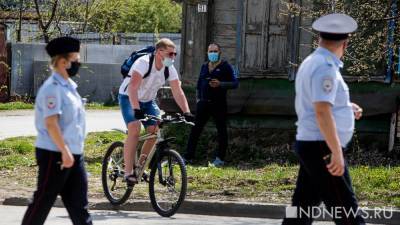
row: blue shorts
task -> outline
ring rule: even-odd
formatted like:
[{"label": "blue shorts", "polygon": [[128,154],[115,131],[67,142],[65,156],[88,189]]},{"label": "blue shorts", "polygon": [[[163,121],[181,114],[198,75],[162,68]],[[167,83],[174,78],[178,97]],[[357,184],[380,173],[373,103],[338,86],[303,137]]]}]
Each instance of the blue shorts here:
[{"label": "blue shorts", "polygon": [[[127,95],[123,95],[119,94],[118,97],[120,107],[125,124],[127,125],[131,122],[137,121],[137,120],[134,115],[134,111],[130,103],[129,98]],[[154,100],[147,102],[139,102],[140,108],[144,113],[145,114],[156,116],[160,116],[160,110],[158,106]],[[145,127],[151,126],[157,124],[157,122],[153,120],[147,120],[149,121],[142,122]]]}]

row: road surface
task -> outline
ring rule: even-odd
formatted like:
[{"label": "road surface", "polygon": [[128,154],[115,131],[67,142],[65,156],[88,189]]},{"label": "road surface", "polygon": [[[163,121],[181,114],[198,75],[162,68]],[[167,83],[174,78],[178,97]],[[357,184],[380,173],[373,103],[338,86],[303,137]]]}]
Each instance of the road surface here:
[{"label": "road surface", "polygon": [[[122,225],[126,224],[145,225],[151,224],[152,225],[227,225],[225,224],[234,225],[280,225],[282,220],[235,217],[228,217],[208,216],[184,214],[177,214],[171,218],[164,218],[155,213],[151,212],[121,211],[92,210],[91,214],[93,218],[93,223],[100,225]],[[25,206],[8,206],[0,205],[0,212],[1,224],[14,225],[19,225],[26,208]],[[65,209],[63,208],[55,208],[53,207],[46,221],[45,225],[59,225],[72,224]],[[330,222],[317,222],[316,225],[334,225]]]},{"label": "road surface", "polygon": [[[34,110],[19,110],[17,111],[0,111],[0,140],[11,137],[22,136],[36,136],[37,133],[34,126]],[[87,132],[107,131],[114,128],[125,129],[125,125],[122,118],[120,111],[116,110],[89,110],[86,112]]]}]

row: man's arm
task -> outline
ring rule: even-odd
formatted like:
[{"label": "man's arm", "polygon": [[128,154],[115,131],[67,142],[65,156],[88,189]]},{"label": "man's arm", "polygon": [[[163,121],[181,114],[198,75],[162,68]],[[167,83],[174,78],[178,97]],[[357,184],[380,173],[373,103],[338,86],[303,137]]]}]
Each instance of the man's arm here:
[{"label": "man's arm", "polygon": [[180,108],[183,112],[184,113],[190,113],[190,111],[188,103],[185,95],[181,87],[181,83],[180,80],[176,79],[169,82],[172,92],[174,98],[176,102]]},{"label": "man's arm", "polygon": [[200,100],[202,96],[200,95],[202,95],[201,90],[202,92],[201,88],[201,84],[203,77],[202,79],[202,74],[201,72],[197,81],[196,92],[196,100]]},{"label": "man's arm", "polygon": [[220,82],[220,84],[221,88],[230,89],[234,89],[238,88],[239,84],[239,82],[237,78],[237,74],[236,69],[235,71],[231,65],[228,65],[228,72],[230,76],[230,81],[228,81]]},{"label": "man's arm", "polygon": [[133,108],[134,109],[140,109],[139,101],[138,98],[138,91],[140,87],[140,85],[143,79],[141,75],[136,71],[134,71],[131,78],[128,89],[129,98],[131,105]]},{"label": "man's arm", "polygon": [[327,166],[330,173],[334,176],[342,176],[344,172],[344,161],[343,157],[342,148],[340,144],[340,140],[337,134],[337,131],[333,115],[331,109],[332,107],[330,103],[326,102],[314,102],[314,108],[316,115],[316,119],[321,132],[324,137],[327,144],[332,153],[331,162]]},{"label": "man's arm", "polygon": [[355,103],[350,103],[352,104],[352,108],[355,116],[356,121],[357,120],[361,119],[363,111],[363,110],[360,106]]}]

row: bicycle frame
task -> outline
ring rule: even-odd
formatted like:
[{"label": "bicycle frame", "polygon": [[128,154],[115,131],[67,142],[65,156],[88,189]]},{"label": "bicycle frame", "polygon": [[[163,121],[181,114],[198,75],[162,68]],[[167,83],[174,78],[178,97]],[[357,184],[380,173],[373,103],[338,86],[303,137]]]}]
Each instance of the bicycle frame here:
[{"label": "bicycle frame", "polygon": [[[163,120],[162,122],[159,118],[152,116],[151,115],[149,119],[154,119],[157,121],[157,125],[158,127],[157,132],[153,133],[147,134],[140,136],[138,142],[144,142],[150,139],[156,139],[156,141],[153,147],[150,151],[142,168],[138,171],[137,178],[138,182],[140,182],[144,173],[145,169],[145,168],[149,167],[149,165],[151,162],[156,152],[157,152],[158,144],[164,141],[164,139],[162,136],[161,132],[163,125],[164,127]],[[179,123],[183,122],[187,124],[194,125],[194,123],[190,122],[188,122],[184,119],[180,119],[180,120],[176,122]],[[139,152],[137,151],[136,153],[134,162],[137,162],[138,158],[137,156]],[[113,129],[115,130],[127,134],[127,132],[122,130],[117,129]],[[169,122],[175,123],[174,122],[174,121],[170,119]]]},{"label": "bicycle frame", "polygon": [[[155,143],[147,157],[143,167],[140,170],[137,178],[138,182],[140,182],[142,177],[145,170],[149,165],[157,149],[157,144],[163,140],[161,133],[161,129],[158,129],[156,133],[152,133],[143,135],[139,137],[139,142],[144,142],[150,139],[152,139],[156,138],[156,143]],[[137,160],[139,159],[135,159],[136,164],[137,162]],[[140,157],[140,154],[139,155]]]}]

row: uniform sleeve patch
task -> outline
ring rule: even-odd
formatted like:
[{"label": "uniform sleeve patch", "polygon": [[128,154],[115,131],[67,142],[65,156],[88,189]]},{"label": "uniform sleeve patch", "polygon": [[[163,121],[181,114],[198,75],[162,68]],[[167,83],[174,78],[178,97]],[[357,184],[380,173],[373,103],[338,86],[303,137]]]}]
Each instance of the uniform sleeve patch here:
[{"label": "uniform sleeve patch", "polygon": [[329,76],[325,77],[322,81],[322,87],[324,92],[326,93],[330,93],[332,91],[333,87],[333,78]]},{"label": "uniform sleeve patch", "polygon": [[54,96],[48,96],[46,99],[46,104],[48,109],[54,109],[56,106],[56,97]]}]

